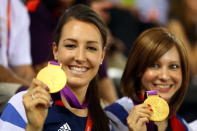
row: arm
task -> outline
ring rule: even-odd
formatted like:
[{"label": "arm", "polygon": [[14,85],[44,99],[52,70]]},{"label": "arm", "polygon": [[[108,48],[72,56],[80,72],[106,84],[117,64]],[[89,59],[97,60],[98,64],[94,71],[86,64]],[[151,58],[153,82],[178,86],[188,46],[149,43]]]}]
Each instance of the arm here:
[{"label": "arm", "polygon": [[0,65],[0,73],[4,75],[0,75],[0,82],[5,82],[16,83],[28,86],[29,84],[30,83],[26,81],[21,78],[22,77],[16,76],[18,75],[8,69]]},{"label": "arm", "polygon": [[16,66],[12,67],[13,71],[20,77],[24,79],[29,82],[31,82],[33,78],[35,75],[32,67],[30,66],[32,65],[22,65],[20,66]]},{"label": "arm", "polygon": [[99,90],[101,97],[103,100],[105,105],[111,104],[116,101],[118,97],[117,96],[115,89],[115,87],[112,80],[108,77],[104,77],[106,78],[102,78],[99,82]]},{"label": "arm", "polygon": [[[7,59],[8,59],[9,66],[13,72],[15,72],[17,75],[30,83],[31,82],[33,77],[34,77],[34,72],[31,65],[32,64],[31,51],[30,34],[29,27],[30,23],[28,13],[25,6],[24,6],[22,2],[17,0],[18,1],[12,1],[12,4],[15,6],[12,6],[12,9],[14,13],[16,18],[15,21],[12,22],[13,29],[11,33],[12,33],[10,41],[10,51]],[[18,27],[16,28],[13,27]]]},{"label": "arm", "polygon": [[105,105],[110,104],[111,104],[118,98],[116,92],[114,84],[112,80],[111,81],[111,77],[110,79],[107,74],[107,70],[106,59],[104,59],[103,64],[100,66],[98,74],[99,74],[99,78],[98,87],[99,93],[101,97],[102,98]]}]

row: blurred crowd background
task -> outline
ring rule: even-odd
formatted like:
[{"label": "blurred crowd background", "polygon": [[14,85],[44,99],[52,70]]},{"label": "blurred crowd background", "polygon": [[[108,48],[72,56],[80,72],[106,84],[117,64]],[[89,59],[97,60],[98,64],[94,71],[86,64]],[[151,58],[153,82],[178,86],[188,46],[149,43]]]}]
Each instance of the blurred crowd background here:
[{"label": "blurred crowd background", "polygon": [[[126,63],[129,50],[137,36],[143,31],[149,28],[159,26],[165,26],[181,40],[186,45],[189,55],[191,74],[190,88],[183,104],[180,109],[179,114],[185,118],[188,123],[196,119],[197,119],[197,50],[197,0],[0,0],[0,80],[0,84],[11,83],[9,86],[17,85],[17,87],[13,93],[27,89],[31,80],[39,70],[46,66],[48,61],[51,60],[51,47],[53,40],[53,32],[59,17],[63,11],[73,5],[80,3],[88,5],[100,15],[108,25],[110,37],[108,41],[107,54],[105,60],[101,66],[99,73],[99,78],[98,83],[100,87],[101,103],[105,106],[114,102],[118,98],[122,96],[121,90],[119,87],[121,76]],[[5,74],[9,74],[6,77]]]}]

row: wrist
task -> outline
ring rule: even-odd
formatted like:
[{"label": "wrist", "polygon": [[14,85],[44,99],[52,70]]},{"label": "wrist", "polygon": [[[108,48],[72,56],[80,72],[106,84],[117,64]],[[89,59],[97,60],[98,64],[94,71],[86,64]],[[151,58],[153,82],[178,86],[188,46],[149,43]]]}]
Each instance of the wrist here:
[{"label": "wrist", "polygon": [[27,123],[26,130],[27,131],[42,131],[42,127],[38,128],[40,127],[36,127],[32,125],[28,124]]}]

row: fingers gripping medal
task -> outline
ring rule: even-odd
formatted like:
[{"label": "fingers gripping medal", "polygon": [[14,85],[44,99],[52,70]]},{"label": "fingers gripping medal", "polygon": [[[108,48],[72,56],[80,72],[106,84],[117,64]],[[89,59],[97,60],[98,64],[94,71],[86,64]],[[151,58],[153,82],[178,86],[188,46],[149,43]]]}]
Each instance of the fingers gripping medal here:
[{"label": "fingers gripping medal", "polygon": [[56,62],[50,61],[52,62],[49,62],[47,67],[43,68],[37,75],[37,79],[41,81],[48,86],[48,87],[50,91],[50,93],[55,93],[63,89],[66,84],[67,80],[66,74],[65,73],[62,69],[60,64]]},{"label": "fingers gripping medal", "polygon": [[165,120],[168,116],[169,112],[169,107],[167,102],[163,99],[157,95],[157,91],[147,91],[147,99],[143,102],[146,104],[150,104],[153,111],[152,116],[151,114],[150,120],[155,121],[161,121]]}]

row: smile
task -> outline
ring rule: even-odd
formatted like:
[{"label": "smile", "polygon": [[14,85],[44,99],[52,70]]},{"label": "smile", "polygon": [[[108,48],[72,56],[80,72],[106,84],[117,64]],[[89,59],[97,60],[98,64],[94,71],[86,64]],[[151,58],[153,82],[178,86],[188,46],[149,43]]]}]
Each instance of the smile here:
[{"label": "smile", "polygon": [[160,85],[155,87],[159,88],[170,88],[170,86],[164,86],[163,86]]},{"label": "smile", "polygon": [[77,72],[85,72],[89,69],[87,67],[83,67],[75,66],[71,66],[68,68],[72,71]]},{"label": "smile", "polygon": [[155,85],[155,88],[159,88],[166,89],[171,87],[173,85]]}]

